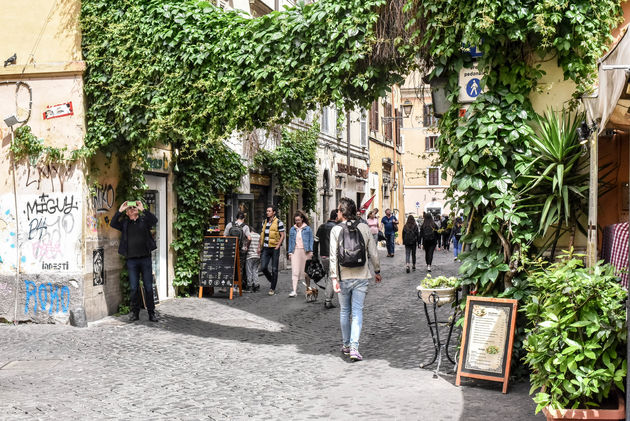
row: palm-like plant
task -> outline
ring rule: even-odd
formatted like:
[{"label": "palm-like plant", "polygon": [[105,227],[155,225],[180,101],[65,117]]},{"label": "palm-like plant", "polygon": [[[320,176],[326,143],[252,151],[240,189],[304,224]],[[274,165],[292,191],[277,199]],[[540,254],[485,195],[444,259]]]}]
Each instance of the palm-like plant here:
[{"label": "palm-like plant", "polygon": [[523,206],[534,220],[538,220],[538,233],[545,237],[551,226],[555,231],[547,244],[553,247],[551,253],[552,259],[560,235],[568,230],[571,234],[570,242],[572,247],[576,228],[586,232],[578,220],[587,209],[588,169],[588,155],[579,138],[578,128],[584,118],[583,113],[574,113],[564,110],[557,112],[548,109],[543,116],[536,115],[534,133],[530,140],[531,152],[531,160],[522,172],[525,182],[521,194]]}]

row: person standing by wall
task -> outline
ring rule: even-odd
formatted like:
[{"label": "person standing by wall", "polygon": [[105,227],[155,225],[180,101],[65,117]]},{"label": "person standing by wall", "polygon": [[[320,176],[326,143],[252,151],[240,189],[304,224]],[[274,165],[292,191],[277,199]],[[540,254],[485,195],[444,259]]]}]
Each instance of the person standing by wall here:
[{"label": "person standing by wall", "polygon": [[[283,222],[277,218],[277,208],[274,206],[268,206],[266,210],[266,220],[263,222],[260,241],[260,246],[261,264],[263,273],[271,285],[268,295],[274,295],[277,286],[280,249],[285,237],[285,228]],[[271,262],[271,273],[268,267]]]},{"label": "person standing by wall", "polygon": [[251,241],[250,228],[245,222],[245,214],[242,210],[236,213],[236,221],[227,224],[224,230],[224,236],[233,236],[238,238],[239,244],[239,257],[241,277],[243,284],[243,289],[248,290],[246,270],[247,251]]},{"label": "person standing by wall", "polygon": [[120,207],[111,220],[110,226],[122,233],[121,239],[119,244],[118,253],[125,257],[130,286],[130,304],[131,312],[130,321],[139,321],[139,279],[141,273],[143,284],[146,308],[148,312],[150,321],[157,323],[158,319],[155,314],[155,307],[153,295],[153,280],[151,252],[158,248],[151,233],[151,228],[157,224],[157,217],[143,207],[142,201],[125,201]]},{"label": "person standing by wall", "polygon": [[438,228],[437,224],[433,221],[433,215],[429,212],[427,212],[422,226],[420,231],[422,236],[422,241],[425,252],[425,259],[427,266],[427,271],[431,273],[431,268],[433,257],[434,252],[437,244],[438,234],[437,232]]},{"label": "person standing by wall", "polygon": [[413,215],[409,215],[405,224],[403,228],[403,244],[405,245],[406,267],[406,273],[410,273],[410,259],[412,263],[413,272],[416,270],[416,248],[418,243],[419,237],[419,231],[418,226]]},{"label": "person standing by wall", "polygon": [[388,254],[387,257],[394,257],[395,245],[395,238],[396,228],[398,221],[396,217],[392,213],[391,209],[384,210],[386,215],[382,218],[381,223],[386,238],[387,250]]},{"label": "person standing by wall", "polygon": [[[340,223],[332,228],[330,240],[330,274],[335,292],[339,292],[340,312],[340,322],[342,334],[342,344],[341,351],[355,361],[361,361],[363,358],[359,352],[359,340],[362,327],[363,307],[371,274],[367,261],[371,261],[374,269],[376,282],[381,283],[380,264],[375,241],[366,224],[355,221],[356,215],[356,205],[352,199],[342,198],[338,206],[338,216]],[[355,251],[354,245],[358,244],[358,234],[363,240],[362,251],[363,265],[348,266],[345,256],[341,260],[339,255],[340,247],[345,253]]]},{"label": "person standing by wall", "polygon": [[306,275],[305,270],[306,261],[312,259],[313,253],[313,242],[314,242],[312,230],[308,224],[308,220],[306,216],[302,211],[298,210],[294,215],[294,225],[290,228],[289,235],[289,242],[288,251],[292,269],[292,283],[293,289],[289,296],[294,298],[297,294],[297,289],[298,283],[301,278],[305,278],[306,288],[310,287],[310,278]]},{"label": "person standing by wall", "polygon": [[314,256],[319,256],[326,275],[325,290],[324,289],[325,299],[324,306],[328,309],[336,307],[332,302],[334,295],[334,291],[331,278],[330,277],[330,233],[332,229],[337,223],[337,210],[331,211],[329,219],[325,223],[320,225],[317,230],[314,241]]}]

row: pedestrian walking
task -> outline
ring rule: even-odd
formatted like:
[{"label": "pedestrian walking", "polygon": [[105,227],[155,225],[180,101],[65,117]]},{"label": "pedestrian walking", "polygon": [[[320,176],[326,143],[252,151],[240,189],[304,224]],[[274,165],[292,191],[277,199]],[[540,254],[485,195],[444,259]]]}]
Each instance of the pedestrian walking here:
[{"label": "pedestrian walking", "polygon": [[258,273],[260,265],[260,255],[259,251],[260,247],[260,236],[253,228],[250,232],[251,241],[247,253],[247,261],[246,265],[247,279],[248,290],[252,292],[256,292],[260,289],[260,285],[258,281]]},{"label": "pedestrian walking", "polygon": [[441,222],[441,227],[442,231],[441,236],[442,248],[447,251],[450,251],[450,242],[452,226],[452,223],[447,215],[443,215]]},{"label": "pedestrian walking", "polygon": [[149,316],[150,321],[157,323],[158,319],[155,314],[155,305],[153,295],[153,280],[151,252],[157,248],[155,241],[150,231],[157,223],[157,217],[145,209],[142,202],[138,201],[125,201],[114,215],[110,223],[111,227],[122,233],[118,249],[118,253],[126,258],[126,263],[130,287],[130,304],[131,312],[130,321],[139,321],[139,280],[141,274],[144,289],[145,303]]},{"label": "pedestrian walking", "polygon": [[297,287],[300,279],[305,279],[306,288],[310,288],[310,279],[305,272],[306,261],[312,259],[313,253],[313,242],[314,242],[312,230],[308,224],[308,220],[306,216],[302,211],[298,210],[294,215],[294,225],[290,228],[289,235],[289,240],[288,251],[292,269],[292,283],[293,289],[288,297],[293,297],[297,296]]},{"label": "pedestrian walking", "polygon": [[[280,249],[285,237],[285,228],[283,222],[277,218],[277,208],[274,206],[268,206],[266,210],[266,219],[263,223],[261,233],[260,244],[261,267],[264,275],[270,283],[270,289],[267,295],[274,295],[277,286]],[[271,264],[271,271],[269,271],[269,264]]]},{"label": "pedestrian walking", "polygon": [[332,301],[334,296],[334,290],[330,274],[330,233],[332,229],[337,223],[337,210],[331,211],[329,219],[325,223],[320,225],[317,230],[314,241],[314,259],[319,256],[326,275],[325,288],[324,292],[325,296],[325,300],[324,304],[326,309],[334,308],[334,305]]},{"label": "pedestrian walking", "polygon": [[387,257],[394,257],[395,245],[395,235],[397,231],[397,227],[398,221],[396,217],[392,213],[391,209],[387,208],[385,212],[386,215],[382,218],[381,223],[382,228],[384,232],[386,238],[387,252],[388,252]]},{"label": "pedestrian walking", "polygon": [[432,214],[428,211],[424,219],[423,224],[420,230],[422,238],[422,241],[425,252],[425,259],[427,266],[427,271],[431,273],[431,268],[433,257],[434,252],[437,244],[438,234],[437,232],[438,228],[437,224],[434,222]]},{"label": "pedestrian walking", "polygon": [[416,248],[418,243],[419,237],[419,231],[418,226],[413,215],[409,215],[405,224],[403,228],[403,244],[405,245],[406,267],[406,273],[410,273],[410,260],[411,260],[413,272],[416,270]]},{"label": "pedestrian walking", "polygon": [[331,229],[330,246],[330,274],[335,292],[339,292],[340,312],[340,322],[342,334],[342,344],[341,351],[355,361],[359,361],[363,359],[359,351],[359,342],[362,324],[364,300],[367,293],[369,280],[371,276],[368,260],[372,262],[377,284],[381,281],[379,260],[376,245],[367,225],[356,221],[356,203],[350,198],[341,198],[338,207],[338,216],[340,223]]},{"label": "pedestrian walking", "polygon": [[242,211],[238,211],[236,215],[236,220],[227,224],[224,230],[224,236],[232,236],[238,238],[239,248],[238,252],[239,256],[241,279],[243,283],[243,289],[248,290],[248,285],[246,267],[247,253],[251,239],[250,230],[249,226],[245,223],[245,213]]},{"label": "pedestrian walking", "polygon": [[366,220],[368,225],[370,229],[370,232],[373,236],[375,241],[378,243],[379,223],[377,216],[376,217],[377,210],[373,210],[368,213],[367,220]]},{"label": "pedestrian walking", "polygon": [[452,240],[453,244],[453,248],[454,260],[456,261],[462,249],[462,244],[460,240],[461,239],[463,222],[461,217],[457,217],[453,226],[451,233]]}]

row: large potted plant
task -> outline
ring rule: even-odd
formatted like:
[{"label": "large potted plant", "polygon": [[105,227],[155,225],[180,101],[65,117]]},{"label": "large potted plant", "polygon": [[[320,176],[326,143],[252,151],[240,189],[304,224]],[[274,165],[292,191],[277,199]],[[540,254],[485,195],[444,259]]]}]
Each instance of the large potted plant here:
[{"label": "large potted plant", "polygon": [[433,304],[432,294],[435,292],[437,299],[437,305],[440,306],[451,302],[455,300],[456,292],[458,285],[458,278],[454,277],[439,276],[434,278],[427,274],[427,277],[423,279],[417,289],[419,297],[427,304]]},{"label": "large potted plant", "polygon": [[540,390],[533,399],[538,404],[536,412],[543,410],[548,420],[563,419],[604,419],[608,420],[625,419],[625,407],[619,391],[623,391],[626,372],[625,345],[626,341],[625,312],[624,300],[627,294],[619,284],[611,266],[599,264],[590,268],[585,268],[582,260],[565,254],[558,262],[547,266],[541,266],[528,277],[534,291],[524,310],[531,324],[524,345],[526,352],[525,361],[531,369],[531,391]]}]

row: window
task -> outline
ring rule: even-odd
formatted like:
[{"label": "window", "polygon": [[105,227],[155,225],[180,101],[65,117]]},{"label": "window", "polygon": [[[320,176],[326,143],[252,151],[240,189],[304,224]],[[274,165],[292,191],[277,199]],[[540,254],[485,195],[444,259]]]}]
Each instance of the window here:
[{"label": "window", "polygon": [[439,178],[439,168],[428,168],[428,185],[436,185],[434,186],[440,185]]},{"label": "window", "polygon": [[390,103],[386,102],[384,104],[384,116],[387,121],[388,118],[388,121],[384,123],[384,129],[385,133],[384,134],[385,140],[391,142],[393,139],[393,122],[391,118],[392,116],[392,107]]},{"label": "window", "polygon": [[325,133],[329,133],[329,108],[328,106],[324,106],[323,108],[322,106],[321,117],[321,131]]},{"label": "window", "polygon": [[425,104],[423,108],[423,126],[428,127],[434,126],[437,125],[437,120],[435,116],[434,117],[433,106],[432,104]]},{"label": "window", "polygon": [[432,152],[437,150],[437,144],[436,146],[437,140],[437,136],[426,136],[425,139],[425,151],[428,152]]},{"label": "window", "polygon": [[367,135],[367,114],[365,110],[361,110],[360,123],[360,146],[362,147],[366,147],[368,146]]},{"label": "window", "polygon": [[372,104],[370,111],[370,131],[377,132],[379,129],[379,107],[378,102],[376,99]]}]

